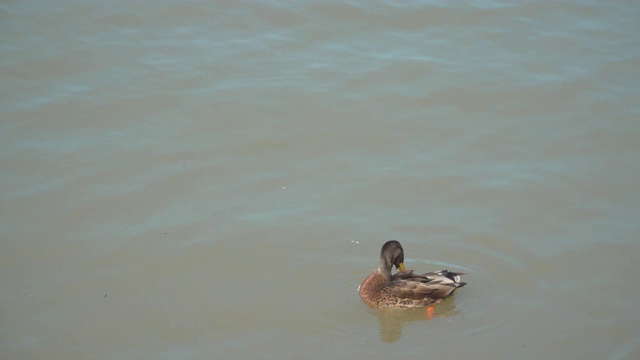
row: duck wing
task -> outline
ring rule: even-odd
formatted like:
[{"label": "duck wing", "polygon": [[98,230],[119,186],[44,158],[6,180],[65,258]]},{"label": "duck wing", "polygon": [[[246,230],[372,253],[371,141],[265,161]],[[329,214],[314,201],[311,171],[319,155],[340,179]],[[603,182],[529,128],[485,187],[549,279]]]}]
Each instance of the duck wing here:
[{"label": "duck wing", "polygon": [[466,285],[466,283],[460,281],[460,276],[465,273],[444,270],[422,274],[414,274],[413,270],[407,270],[409,271],[399,272],[393,275],[390,282],[387,285],[385,291],[397,298],[413,302],[420,301],[434,302],[436,300],[444,298],[450,294],[459,287]]}]

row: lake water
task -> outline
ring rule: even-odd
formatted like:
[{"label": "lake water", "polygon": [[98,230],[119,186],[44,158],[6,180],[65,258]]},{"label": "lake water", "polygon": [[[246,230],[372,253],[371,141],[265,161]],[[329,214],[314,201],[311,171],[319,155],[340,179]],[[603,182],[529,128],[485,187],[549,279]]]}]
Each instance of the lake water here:
[{"label": "lake water", "polygon": [[[631,1],[502,2],[372,1],[341,2],[225,1],[3,1],[0,11],[0,359],[389,359],[393,358],[472,359],[639,359],[640,347],[640,3]],[[466,272],[467,285],[429,315],[423,310],[386,312],[370,309],[358,298],[357,286],[377,265],[380,246],[391,238],[403,242],[406,268],[424,272],[443,268]]]}]

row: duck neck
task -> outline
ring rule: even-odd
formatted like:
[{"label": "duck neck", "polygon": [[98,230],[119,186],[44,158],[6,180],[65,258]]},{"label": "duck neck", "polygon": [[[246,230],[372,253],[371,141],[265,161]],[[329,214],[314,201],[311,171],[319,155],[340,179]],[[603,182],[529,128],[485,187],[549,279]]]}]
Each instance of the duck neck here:
[{"label": "duck neck", "polygon": [[380,274],[381,274],[386,278],[391,278],[391,266],[388,265],[384,260],[385,259],[381,259],[380,264],[380,265],[377,270]]}]

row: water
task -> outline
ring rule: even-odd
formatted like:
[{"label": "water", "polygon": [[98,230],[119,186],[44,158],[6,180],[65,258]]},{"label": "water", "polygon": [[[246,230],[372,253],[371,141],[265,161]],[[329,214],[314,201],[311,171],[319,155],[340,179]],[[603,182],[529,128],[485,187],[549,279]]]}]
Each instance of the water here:
[{"label": "water", "polygon": [[[640,357],[639,272],[640,234],[640,122],[640,6],[632,2],[567,1],[557,5],[528,2],[307,2],[33,2],[6,2],[0,5],[0,186],[0,357],[39,359],[363,358],[372,359],[413,356],[422,358],[633,359]],[[466,272],[467,285],[438,308],[431,320],[423,310],[391,313],[369,309],[360,301],[355,288],[376,267],[379,248],[389,238],[403,242],[407,267],[422,272],[444,268]]]}]

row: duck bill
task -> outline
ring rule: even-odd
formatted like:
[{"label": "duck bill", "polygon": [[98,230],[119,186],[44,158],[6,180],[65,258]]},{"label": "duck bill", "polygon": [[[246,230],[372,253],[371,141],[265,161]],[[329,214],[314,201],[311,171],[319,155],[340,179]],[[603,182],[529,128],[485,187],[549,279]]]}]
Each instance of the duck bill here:
[{"label": "duck bill", "polygon": [[400,272],[404,272],[405,271],[405,267],[403,263],[401,261],[397,267]]}]

